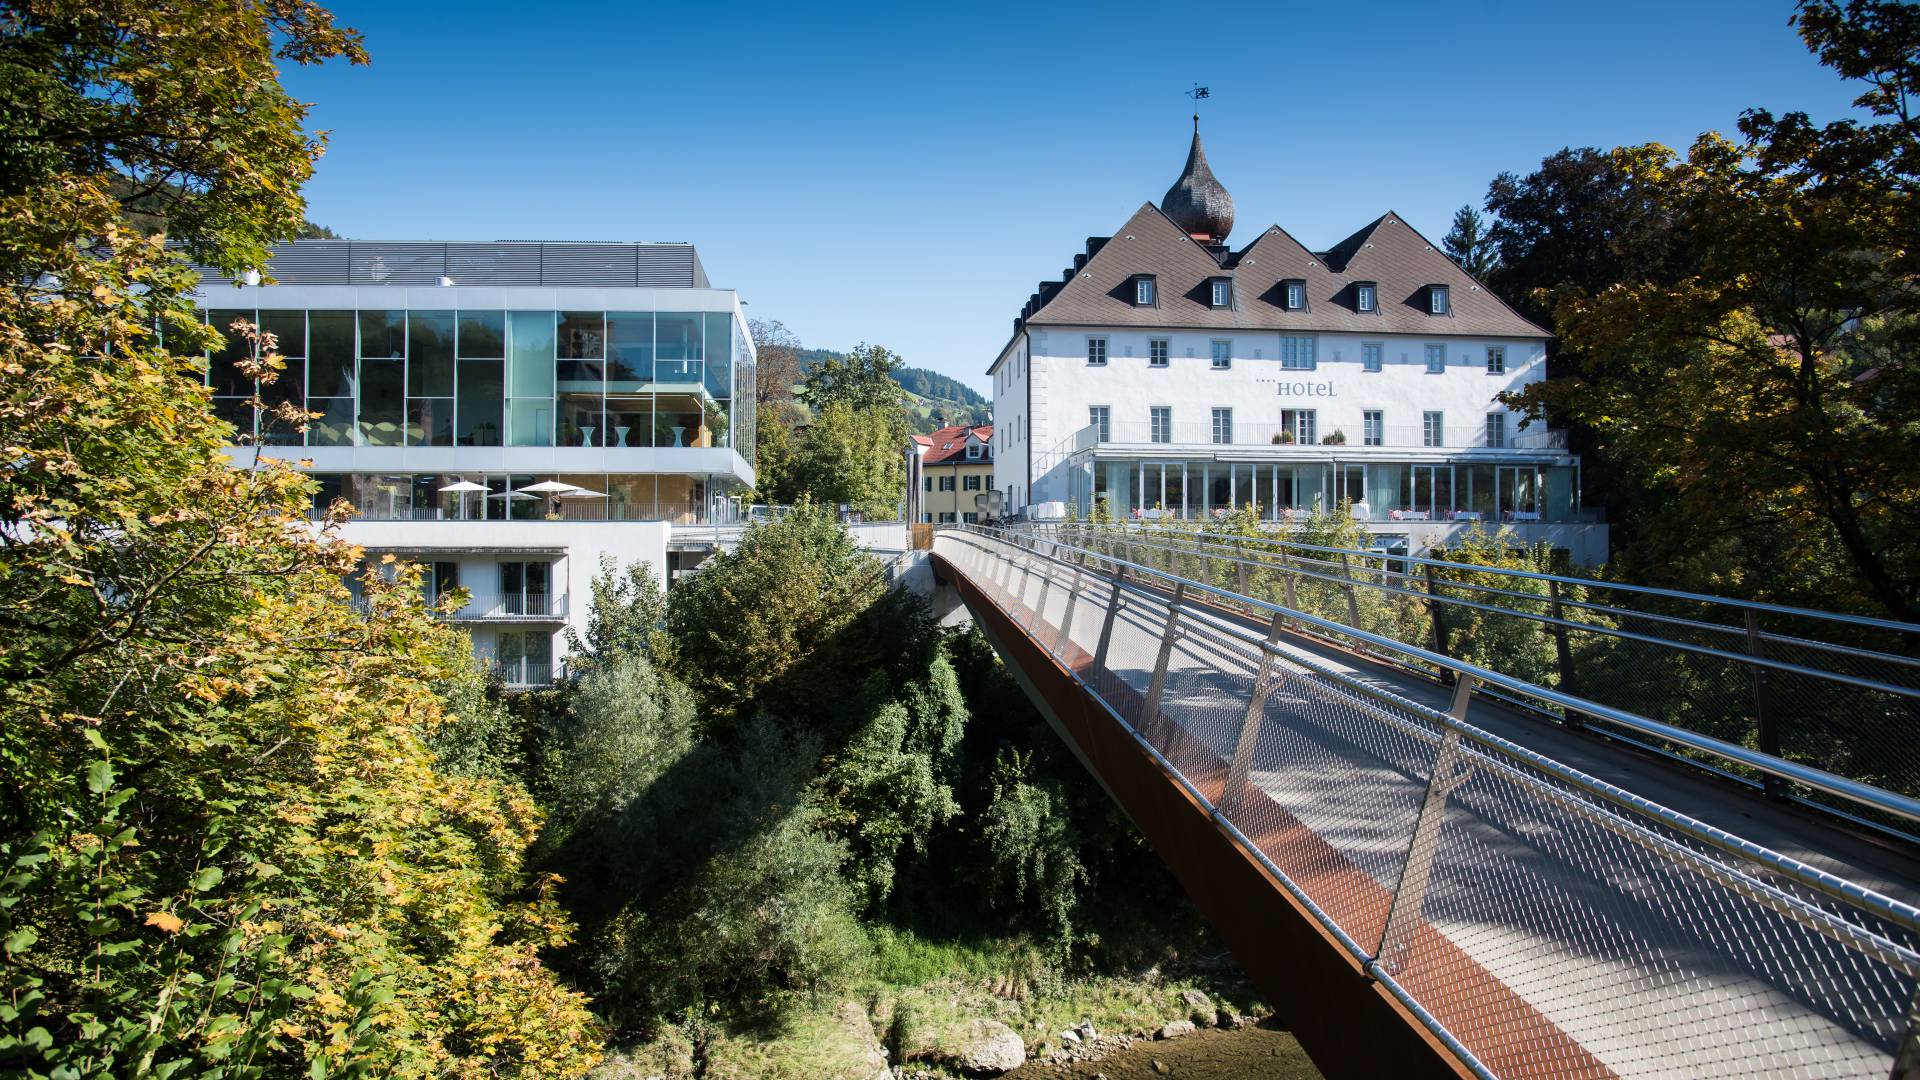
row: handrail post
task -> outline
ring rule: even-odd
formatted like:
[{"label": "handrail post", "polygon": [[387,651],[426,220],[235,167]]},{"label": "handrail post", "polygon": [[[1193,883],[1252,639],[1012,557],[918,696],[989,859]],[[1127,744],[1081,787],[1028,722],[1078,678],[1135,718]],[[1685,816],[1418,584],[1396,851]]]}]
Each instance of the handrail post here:
[{"label": "handrail post", "polygon": [[1909,1010],[1905,1034],[1897,1049],[1889,1080],[1920,1080],[1920,993],[1916,993],[1914,1001]]},{"label": "handrail post", "polygon": [[[1284,606],[1292,611],[1300,611],[1296,595],[1295,577],[1294,573],[1283,565],[1281,569],[1284,599]],[[1289,626],[1297,630],[1297,623],[1289,619]]]},{"label": "handrail post", "polygon": [[[1341,562],[1345,583],[1343,587],[1346,595],[1348,614],[1348,625],[1355,629],[1361,629],[1355,588],[1350,561],[1344,549],[1341,553]],[[1355,647],[1364,651],[1364,647],[1356,643]]]},{"label": "handrail post", "polygon": [[[1456,727],[1448,726],[1443,732],[1400,879],[1396,886],[1376,956],[1389,973],[1397,974],[1404,969],[1398,956],[1388,956],[1389,950],[1406,951],[1406,940],[1418,925],[1437,853],[1449,796],[1471,776],[1472,768],[1463,761],[1462,738]],[[1465,720],[1476,678],[1461,672],[1455,684],[1450,714],[1457,722]]]},{"label": "handrail post", "polygon": [[[1451,659],[1448,633],[1443,619],[1437,585],[1432,566],[1429,562],[1422,567],[1427,587],[1429,613],[1435,652]],[[1443,668],[1439,674],[1443,684],[1452,684],[1455,680],[1453,671]]]},{"label": "handrail post", "polygon": [[1283,616],[1274,614],[1240,729],[1220,798],[1220,807],[1228,814],[1234,809],[1249,780],[1251,763],[1263,724],[1267,702],[1282,680],[1276,668],[1275,654],[1283,626]]},{"label": "handrail post", "polygon": [[[1750,663],[1749,667],[1757,728],[1758,747],[1762,753],[1780,758],[1779,738],[1773,711],[1767,708],[1767,689],[1764,669],[1759,665]],[[1746,634],[1749,654],[1757,658],[1763,654],[1757,609],[1749,608],[1745,612]],[[1767,797],[1783,801],[1787,795],[1786,785],[1780,778],[1769,773],[1763,776],[1763,790]]]},{"label": "handrail post", "polygon": [[1116,566],[1110,585],[1110,595],[1094,657],[1094,666],[1096,678],[1105,670],[1113,629],[1117,614],[1122,602],[1122,587],[1126,574],[1126,566]]},{"label": "handrail post", "polygon": [[1051,581],[1051,573],[1040,575],[1041,584],[1040,591],[1027,628],[1030,634],[1040,626],[1044,616],[1045,607]]},{"label": "handrail post", "polygon": [[1156,658],[1155,668],[1141,712],[1140,728],[1145,728],[1155,723],[1164,692],[1173,647],[1179,635],[1179,619],[1185,592],[1185,582],[1177,582],[1172,596],[1168,604],[1167,619]]},{"label": "handrail post", "polygon": [[[1575,671],[1571,656],[1559,584],[1555,578],[1549,578],[1547,582],[1551,616],[1554,621],[1551,626],[1555,644],[1558,667],[1563,691],[1571,695],[1579,695]],[[1574,710],[1562,709],[1563,724],[1575,728],[1583,726],[1580,714]]]},{"label": "handrail post", "polygon": [[1064,648],[1070,642],[1076,603],[1081,589],[1082,571],[1076,561],[1074,574],[1068,589],[1066,602],[1061,624],[1053,642],[1054,652],[1065,660]]}]

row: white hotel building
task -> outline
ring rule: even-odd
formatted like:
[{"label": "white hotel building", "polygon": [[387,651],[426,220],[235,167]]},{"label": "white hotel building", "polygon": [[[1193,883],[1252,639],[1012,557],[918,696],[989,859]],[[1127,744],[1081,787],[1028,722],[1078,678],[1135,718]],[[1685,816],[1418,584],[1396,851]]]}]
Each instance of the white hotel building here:
[{"label": "white hotel building", "polygon": [[1543,379],[1548,332],[1517,314],[1395,214],[1388,213],[1327,251],[1313,252],[1275,225],[1236,252],[1224,243],[1233,221],[1232,202],[1210,172],[1196,131],[1185,170],[1159,207],[1144,204],[1112,237],[1091,238],[1059,280],[1043,282],[1015,320],[1013,335],[992,366],[998,480],[1013,512],[1044,513],[1070,507],[1085,515],[1101,502],[1118,519],[1216,514],[1246,504],[1273,520],[1347,503],[1385,549],[1419,554],[1476,522],[1509,524],[1526,541],[1546,541],[1583,564],[1605,560],[1607,527],[1580,506],[1579,459],[1566,452],[1563,433],[1521,423],[1496,397]]},{"label": "white hotel building", "polygon": [[[276,335],[288,370],[261,395],[270,403],[290,399],[319,415],[305,433],[274,423],[254,434],[250,383],[235,368],[244,340],[228,332],[228,349],[208,358],[215,408],[258,441],[261,453],[293,462],[317,478],[316,512],[342,497],[356,508],[344,540],[426,565],[430,595],[462,587],[472,599],[455,617],[511,686],[546,683],[563,662],[564,628],[585,624],[591,581],[604,554],[622,565],[649,562],[660,579],[705,557],[714,543],[710,524],[732,520],[754,478],[754,351],[736,293],[711,287],[694,249],[687,244],[389,243],[311,240],[275,246],[265,285],[230,282],[205,269],[197,303],[222,333],[240,318]],[[254,449],[240,446],[233,456],[244,464]]]}]

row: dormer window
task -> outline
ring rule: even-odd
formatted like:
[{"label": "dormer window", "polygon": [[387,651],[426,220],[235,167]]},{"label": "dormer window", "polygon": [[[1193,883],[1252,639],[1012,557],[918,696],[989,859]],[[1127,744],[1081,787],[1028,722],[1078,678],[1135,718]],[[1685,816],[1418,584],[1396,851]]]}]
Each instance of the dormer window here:
[{"label": "dormer window", "polygon": [[1304,311],[1306,307],[1306,293],[1304,280],[1290,280],[1282,282],[1282,301],[1285,310],[1294,311]]},{"label": "dormer window", "polygon": [[966,455],[969,460],[976,460],[980,458],[982,451],[982,446],[978,443],[969,443],[966,449]]},{"label": "dormer window", "polygon": [[1215,278],[1210,281],[1210,291],[1211,307],[1218,309],[1223,309],[1232,307],[1232,280],[1227,278]]},{"label": "dormer window", "polygon": [[1139,275],[1134,280],[1134,306],[1147,307],[1155,306],[1157,302],[1157,288],[1155,276],[1150,275]]},{"label": "dormer window", "polygon": [[1450,289],[1448,285],[1428,285],[1430,313],[1434,315],[1450,315]]},{"label": "dormer window", "polygon": [[1355,285],[1355,299],[1357,312],[1366,313],[1373,313],[1378,311],[1377,298],[1377,285],[1372,282],[1360,282]]}]

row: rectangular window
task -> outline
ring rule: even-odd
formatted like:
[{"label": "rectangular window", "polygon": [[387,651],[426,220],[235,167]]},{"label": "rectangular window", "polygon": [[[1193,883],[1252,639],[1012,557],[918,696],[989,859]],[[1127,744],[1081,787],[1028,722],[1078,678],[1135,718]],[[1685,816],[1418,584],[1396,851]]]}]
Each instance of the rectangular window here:
[{"label": "rectangular window", "polygon": [[1110,406],[1089,406],[1089,424],[1096,429],[1096,440],[1103,443],[1111,441],[1110,415]]},{"label": "rectangular window", "polygon": [[970,511],[961,513],[961,518],[963,523],[972,524],[977,524],[979,520],[979,513]]},{"label": "rectangular window", "polygon": [[1231,367],[1232,346],[1230,341],[1224,340],[1213,340],[1211,344],[1211,364],[1213,370],[1225,370]]},{"label": "rectangular window", "polygon": [[1376,343],[1362,344],[1362,355],[1363,371],[1370,372],[1378,372],[1382,370],[1382,346]]},{"label": "rectangular window", "polygon": [[1135,285],[1136,296],[1135,301],[1138,306],[1152,306],[1155,302],[1155,279],[1151,277],[1136,278]]},{"label": "rectangular window", "polygon": [[1106,366],[1108,353],[1108,340],[1103,337],[1089,337],[1087,343],[1087,362],[1089,366]]},{"label": "rectangular window", "polygon": [[1506,446],[1506,429],[1504,413],[1489,413],[1486,418],[1487,446],[1491,448],[1502,448]]},{"label": "rectangular window", "polygon": [[1232,418],[1233,410],[1229,407],[1225,408],[1217,407],[1212,409],[1212,439],[1215,444],[1230,444],[1233,440],[1233,425]]},{"label": "rectangular window", "polygon": [[1285,434],[1292,436],[1294,441],[1300,444],[1313,444],[1317,438],[1317,418],[1314,410],[1302,410],[1290,409],[1282,411],[1282,429]]},{"label": "rectangular window", "polygon": [[549,591],[552,579],[550,562],[511,562],[499,563],[500,587],[504,615],[548,615],[552,610]]},{"label": "rectangular window", "polygon": [[1167,367],[1169,363],[1169,340],[1162,338],[1149,339],[1149,367]]},{"label": "rectangular window", "polygon": [[1427,373],[1443,373],[1445,369],[1445,357],[1446,347],[1441,344],[1430,344],[1425,346],[1426,368]]},{"label": "rectangular window", "polygon": [[1311,370],[1315,368],[1315,339],[1311,337],[1286,336],[1281,338],[1281,367],[1287,370]]},{"label": "rectangular window", "polygon": [[1376,286],[1370,283],[1363,283],[1356,286],[1356,307],[1359,312],[1366,313],[1374,313],[1377,309],[1377,293]]},{"label": "rectangular window", "polygon": [[955,490],[954,479],[953,475],[944,475],[939,478],[939,490],[943,492],[950,492]]},{"label": "rectangular window", "polygon": [[923,477],[923,490],[930,493],[933,489],[933,477],[929,475]]},{"label": "rectangular window", "polygon": [[1212,282],[1211,289],[1212,306],[1216,308],[1226,308],[1231,306],[1232,299],[1231,280],[1218,279]]},{"label": "rectangular window", "polygon": [[1163,406],[1150,407],[1150,441],[1154,443],[1171,443],[1171,408]]},{"label": "rectangular window", "polygon": [[512,311],[508,319],[510,344],[506,385],[507,397],[508,446],[554,446],[555,334],[555,313],[548,311]]},{"label": "rectangular window", "polygon": [[1450,313],[1450,290],[1448,286],[1440,285],[1429,286],[1430,302],[1430,313],[1436,315],[1445,315]]},{"label": "rectangular window", "polygon": [[977,491],[981,490],[981,483],[982,477],[977,474],[974,474],[963,477],[962,489],[966,491]]},{"label": "rectangular window", "polygon": [[1495,375],[1504,374],[1506,370],[1504,348],[1499,346],[1488,346],[1486,357],[1486,373]]},{"label": "rectangular window", "polygon": [[941,512],[938,516],[938,523],[943,524],[951,524],[955,523],[956,516],[954,512]]},{"label": "rectangular window", "polygon": [[1428,411],[1423,413],[1423,445],[1430,447],[1438,447],[1444,445],[1443,411]]},{"label": "rectangular window", "polygon": [[1285,307],[1289,310],[1305,310],[1305,282],[1286,282],[1284,288]]},{"label": "rectangular window", "polygon": [[1384,434],[1383,411],[1377,410],[1368,410],[1363,412],[1363,444],[1369,446],[1381,446],[1384,442]]}]

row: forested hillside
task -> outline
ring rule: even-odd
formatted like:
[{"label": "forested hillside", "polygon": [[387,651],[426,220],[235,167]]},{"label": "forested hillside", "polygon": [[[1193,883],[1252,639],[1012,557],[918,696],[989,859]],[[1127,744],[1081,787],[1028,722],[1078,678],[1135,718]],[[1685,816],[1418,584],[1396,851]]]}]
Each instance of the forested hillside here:
[{"label": "forested hillside", "polygon": [[[928,369],[916,367],[900,367],[891,372],[892,377],[910,396],[908,412],[912,431],[924,434],[944,424],[976,426],[991,423],[991,402],[961,381]],[[828,349],[806,348],[797,350],[800,374],[805,374],[830,359],[846,360],[847,353]]]}]

